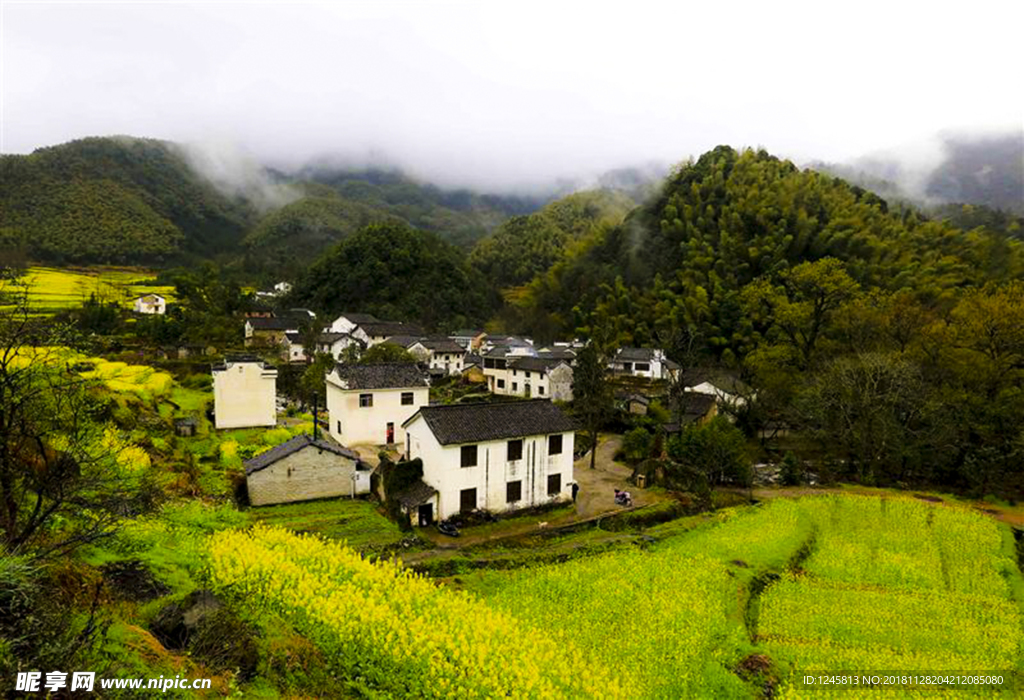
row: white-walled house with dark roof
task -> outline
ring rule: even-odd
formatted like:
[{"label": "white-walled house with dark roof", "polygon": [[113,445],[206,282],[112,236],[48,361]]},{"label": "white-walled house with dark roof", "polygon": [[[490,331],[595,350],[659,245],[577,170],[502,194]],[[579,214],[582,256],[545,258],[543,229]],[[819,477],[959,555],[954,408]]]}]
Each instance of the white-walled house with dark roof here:
[{"label": "white-walled house with dark roof", "polygon": [[428,383],[416,365],[411,363],[376,363],[372,364],[338,364],[326,376],[326,400],[330,423],[330,435],[344,445],[404,443],[405,436],[402,424],[422,406],[427,405],[429,397]]},{"label": "white-walled house with dark roof", "polygon": [[460,512],[482,509],[497,512],[532,507],[571,500],[571,484],[573,480],[574,420],[547,399],[530,401],[424,406],[404,423],[406,459],[421,459],[423,466],[424,494],[436,492],[422,503],[410,504],[420,509],[413,522],[428,522],[433,519],[446,519]]},{"label": "white-walled house with dark roof", "polygon": [[257,506],[343,496],[353,497],[369,492],[372,469],[360,459],[356,452],[326,440],[313,438],[305,434],[299,435],[244,462],[250,505]]},{"label": "white-walled house with dark roof", "polygon": [[215,427],[219,429],[260,427],[271,427],[276,425],[276,388],[277,370],[256,357],[229,358],[212,367]]}]

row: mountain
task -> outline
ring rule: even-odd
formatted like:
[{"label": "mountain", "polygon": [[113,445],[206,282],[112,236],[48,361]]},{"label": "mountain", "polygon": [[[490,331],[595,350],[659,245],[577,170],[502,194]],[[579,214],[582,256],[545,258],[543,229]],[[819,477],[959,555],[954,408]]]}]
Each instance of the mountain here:
[{"label": "mountain", "polygon": [[436,233],[447,241],[461,247],[469,248],[510,216],[532,213],[550,199],[546,195],[529,196],[482,194],[463,189],[445,190],[431,184],[417,181],[396,169],[351,169],[320,164],[305,167],[292,175],[295,180],[326,185],[345,200],[371,207],[382,214],[402,219],[414,227]]},{"label": "mountain", "polygon": [[930,175],[926,188],[926,195],[947,202],[974,204],[1024,214],[1024,130],[1013,133],[978,137],[955,135],[944,139],[945,160]]},{"label": "mountain", "polygon": [[513,217],[497,228],[494,233],[478,242],[471,252],[469,261],[498,287],[516,286],[528,282],[536,275],[545,271],[564,255],[568,246],[579,241],[594,231],[598,225],[617,225],[636,204],[630,197],[618,191],[595,190],[576,193],[552,202],[533,214]]},{"label": "mountain", "polygon": [[966,204],[1024,214],[1024,131],[1008,131],[994,134],[947,133],[927,142],[859,158],[850,163],[827,163],[815,160],[806,165],[812,169],[832,174],[872,191],[886,199],[906,201],[919,208],[933,210],[948,204]]},{"label": "mountain", "polygon": [[375,315],[383,319],[414,321],[431,330],[447,332],[455,327],[478,324],[487,318],[496,306],[496,294],[483,276],[467,264],[462,251],[433,233],[412,228],[404,223],[372,224],[341,240],[326,252],[296,279],[288,301],[329,315],[354,310]]},{"label": "mountain", "polygon": [[156,264],[189,255],[207,257],[234,250],[257,213],[245,200],[225,196],[192,168],[183,149],[169,142],[125,137],[83,139],[34,151],[31,155],[0,155],[0,239],[7,245],[23,247],[31,258],[48,262]]},{"label": "mountain", "polygon": [[759,278],[775,279],[799,263],[831,257],[841,261],[854,280],[864,287],[906,291],[935,300],[957,287],[1017,276],[1024,272],[1024,252],[1020,243],[987,228],[965,232],[906,207],[893,207],[873,193],[832,176],[801,168],[762,151],[737,151],[722,145],[676,172],[666,183],[659,196],[630,213],[622,224],[608,229],[534,279],[516,303],[521,312],[521,326],[542,336],[564,334],[597,326],[610,330],[622,345],[666,342],[684,329],[695,329],[717,352],[740,352],[751,340],[752,327],[740,307],[741,291]]}]

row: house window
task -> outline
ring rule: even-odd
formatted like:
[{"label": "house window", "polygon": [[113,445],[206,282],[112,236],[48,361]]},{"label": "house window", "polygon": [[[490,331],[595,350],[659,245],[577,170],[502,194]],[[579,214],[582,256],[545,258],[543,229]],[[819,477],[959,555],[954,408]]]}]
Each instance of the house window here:
[{"label": "house window", "polygon": [[548,449],[548,455],[557,455],[562,453],[562,435],[550,435],[548,441],[549,442]]},{"label": "house window", "polygon": [[525,378],[528,379],[530,378],[530,373],[529,371],[525,371]]},{"label": "house window", "polygon": [[507,461],[516,461],[522,459],[523,451],[523,440],[521,439],[507,441]]},{"label": "house window", "polygon": [[626,372],[631,372],[632,370],[632,363],[630,362],[623,362],[623,370]]},{"label": "house window", "polygon": [[498,388],[503,389],[505,388],[505,380],[503,379],[499,379],[498,378],[497,383]]},{"label": "house window", "polygon": [[373,394],[359,394],[359,406],[362,408],[369,407],[373,407]]},{"label": "house window", "polygon": [[340,420],[338,420],[337,423],[337,433],[340,435],[342,432],[342,424]]},{"label": "house window", "polygon": [[507,482],[506,489],[506,503],[514,503],[520,501],[522,497],[522,482],[517,480],[518,481]]},{"label": "house window", "polygon": [[650,363],[639,363],[639,362],[635,364],[635,370],[639,372],[645,372],[650,370]]},{"label": "house window", "polygon": [[547,479],[547,492],[548,496],[555,496],[561,493],[561,474],[550,474]]},{"label": "house window", "polygon": [[517,376],[517,370],[513,369],[513,376]]},{"label": "house window", "polygon": [[477,466],[477,459],[478,445],[466,445],[461,447],[461,467],[465,468]]},{"label": "house window", "polygon": [[493,359],[489,358],[485,358],[484,361],[484,367],[487,368],[491,368],[491,369],[495,368],[495,362]]},{"label": "house window", "polygon": [[414,401],[414,396],[413,392],[403,392],[401,395],[401,405],[413,405]]},{"label": "house window", "polygon": [[539,385],[538,388],[538,394],[540,395],[544,395],[544,387],[541,385]]},{"label": "house window", "polygon": [[512,391],[514,392],[518,390],[518,384],[515,382],[513,382],[512,385]]}]

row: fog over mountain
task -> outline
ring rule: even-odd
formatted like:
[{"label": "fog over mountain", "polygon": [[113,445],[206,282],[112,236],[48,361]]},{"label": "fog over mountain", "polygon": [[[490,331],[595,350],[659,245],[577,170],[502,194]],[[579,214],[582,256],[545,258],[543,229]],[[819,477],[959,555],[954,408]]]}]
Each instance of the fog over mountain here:
[{"label": "fog over mountain", "polygon": [[[817,3],[707,3],[703,4],[499,3],[10,3],[4,5],[1,151],[20,153],[90,135],[126,134],[205,146],[193,160],[228,189],[244,185],[270,204],[288,195],[245,174],[244,160],[290,172],[324,159],[348,167],[390,166],[443,186],[527,192],[595,182],[606,172],[656,163],[661,168],[724,143],[764,148],[798,161],[843,162],[944,131],[1019,128],[1024,112],[1024,93],[1006,87],[1021,84],[1018,29],[1024,22],[1021,3],[981,1],[966,14],[956,5],[934,4],[922,9],[901,3],[861,3],[842,18]],[[958,95],[953,88],[970,84],[970,92]]]}]

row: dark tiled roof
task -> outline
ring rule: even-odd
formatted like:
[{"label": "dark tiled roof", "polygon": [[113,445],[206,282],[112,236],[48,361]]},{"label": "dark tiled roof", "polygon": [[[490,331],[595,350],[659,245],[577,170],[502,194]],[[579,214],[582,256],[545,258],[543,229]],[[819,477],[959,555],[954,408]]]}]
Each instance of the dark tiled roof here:
[{"label": "dark tiled roof", "polygon": [[438,493],[435,489],[419,479],[393,497],[398,503],[407,508],[412,508],[421,505]]},{"label": "dark tiled roof", "polygon": [[241,363],[255,363],[260,365],[262,369],[267,370],[275,369],[273,366],[268,364],[258,357],[253,355],[238,355],[236,356],[228,356],[223,360],[210,366],[213,372],[224,371],[231,365]]},{"label": "dark tiled roof", "polygon": [[277,331],[297,330],[301,324],[301,319],[292,317],[279,317],[269,318],[253,317],[245,320],[254,330]]},{"label": "dark tiled roof", "polygon": [[472,329],[460,329],[453,332],[451,336],[458,337],[470,337],[474,338],[484,334],[484,330]]},{"label": "dark tiled roof", "polygon": [[372,337],[384,337],[405,335],[406,336],[422,336],[423,332],[420,327],[402,322],[388,321],[361,322],[357,325],[368,335]]},{"label": "dark tiled roof", "polygon": [[686,392],[684,410],[686,417],[692,416],[695,418],[699,418],[705,415],[716,405],[717,401],[716,397],[710,395],[691,392]]},{"label": "dark tiled roof", "polygon": [[342,318],[342,317],[355,324],[370,323],[378,322],[380,320],[371,314],[359,313],[342,313],[336,318]]},{"label": "dark tiled roof", "polygon": [[576,352],[568,348],[546,348],[538,351],[538,356],[547,359],[558,359],[570,361],[576,358]]},{"label": "dark tiled roof", "polygon": [[291,331],[286,331],[285,334],[286,339],[292,344],[301,344],[301,335],[299,332]]},{"label": "dark tiled roof", "polygon": [[463,354],[465,349],[447,337],[427,337],[420,340],[424,347],[434,352],[445,352]]},{"label": "dark tiled roof", "polygon": [[513,336],[488,336],[486,340],[494,346],[513,347],[533,347],[532,344],[525,339]]},{"label": "dark tiled roof", "polygon": [[467,368],[472,365],[483,367],[483,358],[479,354],[471,353],[466,353],[464,360],[464,367]]},{"label": "dark tiled roof", "polygon": [[400,346],[407,349],[411,347],[421,340],[420,336],[412,335],[397,335],[386,338],[385,342]]},{"label": "dark tiled roof", "polygon": [[347,333],[341,332],[323,332],[317,338],[317,342],[321,344],[332,344],[340,340],[347,338],[360,343],[362,342]]},{"label": "dark tiled roof", "polygon": [[651,361],[654,357],[655,350],[648,348],[641,348],[626,347],[619,349],[615,357],[616,361]]},{"label": "dark tiled roof", "polygon": [[547,372],[565,361],[559,359],[535,357],[509,357],[508,368],[527,371]]},{"label": "dark tiled roof", "polygon": [[493,403],[460,404],[423,407],[402,425],[408,425],[420,415],[439,442],[444,445],[470,443],[572,431],[577,429],[576,422],[558,407],[543,398],[535,400]]},{"label": "dark tiled roof", "polygon": [[310,446],[358,461],[360,455],[352,450],[322,439],[314,440],[309,434],[301,434],[254,457],[244,463],[246,475],[257,472],[290,455]]},{"label": "dark tiled roof", "polygon": [[339,378],[346,383],[348,389],[377,389],[422,387],[427,385],[422,373],[414,363],[375,363],[373,364],[336,364],[336,371]]}]

